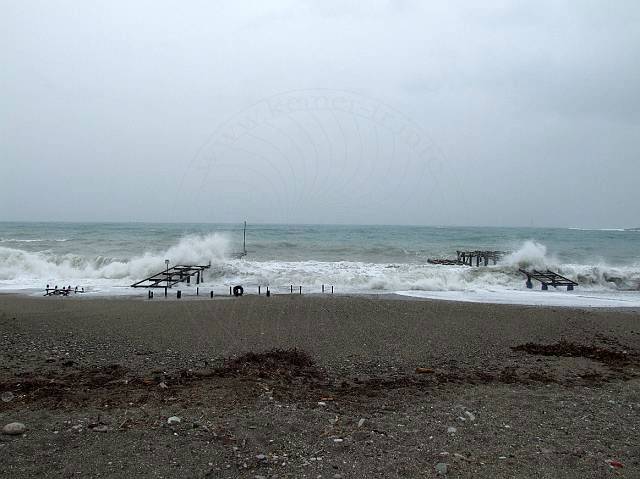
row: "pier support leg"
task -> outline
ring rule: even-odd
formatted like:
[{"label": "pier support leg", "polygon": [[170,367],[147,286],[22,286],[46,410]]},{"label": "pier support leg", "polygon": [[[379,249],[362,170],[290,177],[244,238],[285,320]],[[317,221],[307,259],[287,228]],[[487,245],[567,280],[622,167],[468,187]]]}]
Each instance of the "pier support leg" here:
[{"label": "pier support leg", "polygon": [[567,291],[572,291],[574,290],[574,286],[572,285],[567,285]]},{"label": "pier support leg", "polygon": [[543,291],[547,291],[548,289],[548,285],[543,283],[542,285],[542,289]]}]

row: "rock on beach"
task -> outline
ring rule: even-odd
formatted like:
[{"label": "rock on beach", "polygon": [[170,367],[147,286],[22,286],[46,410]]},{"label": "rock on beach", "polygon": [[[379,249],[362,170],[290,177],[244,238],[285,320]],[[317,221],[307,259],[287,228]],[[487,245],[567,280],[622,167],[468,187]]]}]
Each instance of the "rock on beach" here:
[{"label": "rock on beach", "polygon": [[3,427],[2,432],[3,434],[8,435],[19,435],[23,434],[26,430],[26,426],[22,423],[18,422],[14,422],[8,424]]}]

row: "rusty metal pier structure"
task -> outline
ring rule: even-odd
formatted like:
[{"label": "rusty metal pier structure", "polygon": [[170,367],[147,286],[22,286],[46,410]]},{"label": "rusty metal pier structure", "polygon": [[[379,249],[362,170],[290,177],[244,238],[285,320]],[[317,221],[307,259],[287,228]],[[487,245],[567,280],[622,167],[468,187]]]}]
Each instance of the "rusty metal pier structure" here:
[{"label": "rusty metal pier structure", "polygon": [[479,250],[472,251],[456,251],[457,255],[456,259],[450,259],[446,258],[442,259],[427,259],[428,263],[439,265],[457,265],[476,266],[478,267],[482,265],[488,266],[491,261],[495,265],[506,253],[501,251]]},{"label": "rusty metal pier structure", "polygon": [[527,277],[526,284],[527,288],[532,289],[533,287],[532,278],[540,282],[542,286],[542,290],[548,290],[549,285],[557,288],[559,286],[566,286],[568,291],[573,291],[574,286],[578,286],[578,283],[559,274],[549,270],[543,272],[536,270],[529,271],[522,269],[518,270]]},{"label": "rusty metal pier structure", "polygon": [[191,278],[195,277],[195,284],[198,285],[204,281],[204,270],[211,268],[211,262],[207,265],[177,265],[170,268],[168,266],[165,270],[148,277],[131,285],[131,287],[138,288],[171,288],[177,284],[182,282],[191,283]]}]

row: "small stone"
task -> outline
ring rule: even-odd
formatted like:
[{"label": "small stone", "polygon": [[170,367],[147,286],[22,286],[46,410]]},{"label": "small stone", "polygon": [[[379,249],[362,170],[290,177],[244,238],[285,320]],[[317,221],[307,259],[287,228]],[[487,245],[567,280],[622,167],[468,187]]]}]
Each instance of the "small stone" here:
[{"label": "small stone", "polygon": [[11,392],[4,392],[0,397],[0,398],[2,401],[7,403],[13,401],[14,397],[14,394]]},{"label": "small stone", "polygon": [[167,419],[167,423],[170,425],[178,424],[181,423],[181,418],[177,416],[172,416]]},{"label": "small stone", "polygon": [[336,443],[340,443],[343,442],[343,439],[341,438],[336,438],[332,440]]},{"label": "small stone", "polygon": [[261,462],[267,461],[267,456],[263,454],[259,454],[255,456],[256,460],[260,461]]},{"label": "small stone", "polygon": [[358,423],[358,426],[359,428],[363,426],[365,422],[365,419],[363,418],[361,418]]},{"label": "small stone", "polygon": [[452,434],[456,433],[457,432],[457,428],[453,427],[448,427],[447,429],[447,433]]},{"label": "small stone", "polygon": [[319,406],[326,406],[326,402],[320,401],[318,403]]},{"label": "small stone", "polygon": [[466,412],[464,413],[470,421],[475,421],[476,417],[475,416],[472,412],[468,411],[464,411]]},{"label": "small stone", "polygon": [[164,382],[160,382],[159,385],[160,388],[163,389],[167,389],[168,387],[166,383]]},{"label": "small stone", "polygon": [[105,425],[101,425],[94,427],[92,430],[95,432],[104,433],[108,432],[109,428]]},{"label": "small stone", "polygon": [[446,475],[448,472],[448,465],[445,463],[439,463],[435,465],[435,467],[436,473],[440,475]]},{"label": "small stone", "polygon": [[18,422],[14,422],[8,424],[3,427],[2,432],[3,434],[8,435],[19,435],[23,434],[26,430],[26,426],[22,423]]}]

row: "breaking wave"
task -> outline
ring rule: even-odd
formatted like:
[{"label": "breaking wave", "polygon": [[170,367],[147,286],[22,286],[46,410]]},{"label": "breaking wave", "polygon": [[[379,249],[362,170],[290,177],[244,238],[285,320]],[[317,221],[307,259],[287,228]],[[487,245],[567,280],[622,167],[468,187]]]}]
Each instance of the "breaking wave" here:
[{"label": "breaking wave", "polygon": [[169,258],[172,264],[191,264],[222,261],[227,253],[229,243],[226,237],[217,234],[202,236],[188,236],[183,238],[175,245],[164,251],[156,253],[147,252],[142,255],[127,259],[111,258],[100,256],[90,258],[75,254],[54,254],[50,252],[31,252],[0,246],[0,280],[17,280],[38,279],[48,282],[58,280],[65,283],[71,280],[102,279],[116,279],[127,280],[145,277],[163,268],[165,258]]},{"label": "breaking wave", "polygon": [[373,293],[403,291],[499,291],[525,288],[525,278],[517,269],[551,269],[577,281],[583,290],[602,291],[638,291],[640,283],[640,265],[613,267],[603,263],[590,265],[563,263],[548,251],[544,244],[527,240],[517,250],[503,258],[498,264],[486,267],[442,266],[419,263],[379,263],[352,261],[318,261],[309,259],[297,261],[255,261],[250,257],[240,260],[230,258],[228,237],[220,234],[185,236],[174,245],[162,251],[149,252],[129,258],[89,257],[73,254],[55,254],[51,252],[31,252],[0,246],[0,281],[3,288],[40,288],[47,283],[53,284],[92,285],[108,294],[111,288],[123,287],[163,269],[165,257],[173,264],[205,264],[211,261],[212,267],[206,276],[208,286],[215,287],[233,284],[270,286],[274,290],[285,290],[291,285],[303,285],[306,289],[319,291],[322,284],[335,286],[338,291],[348,293]]}]

